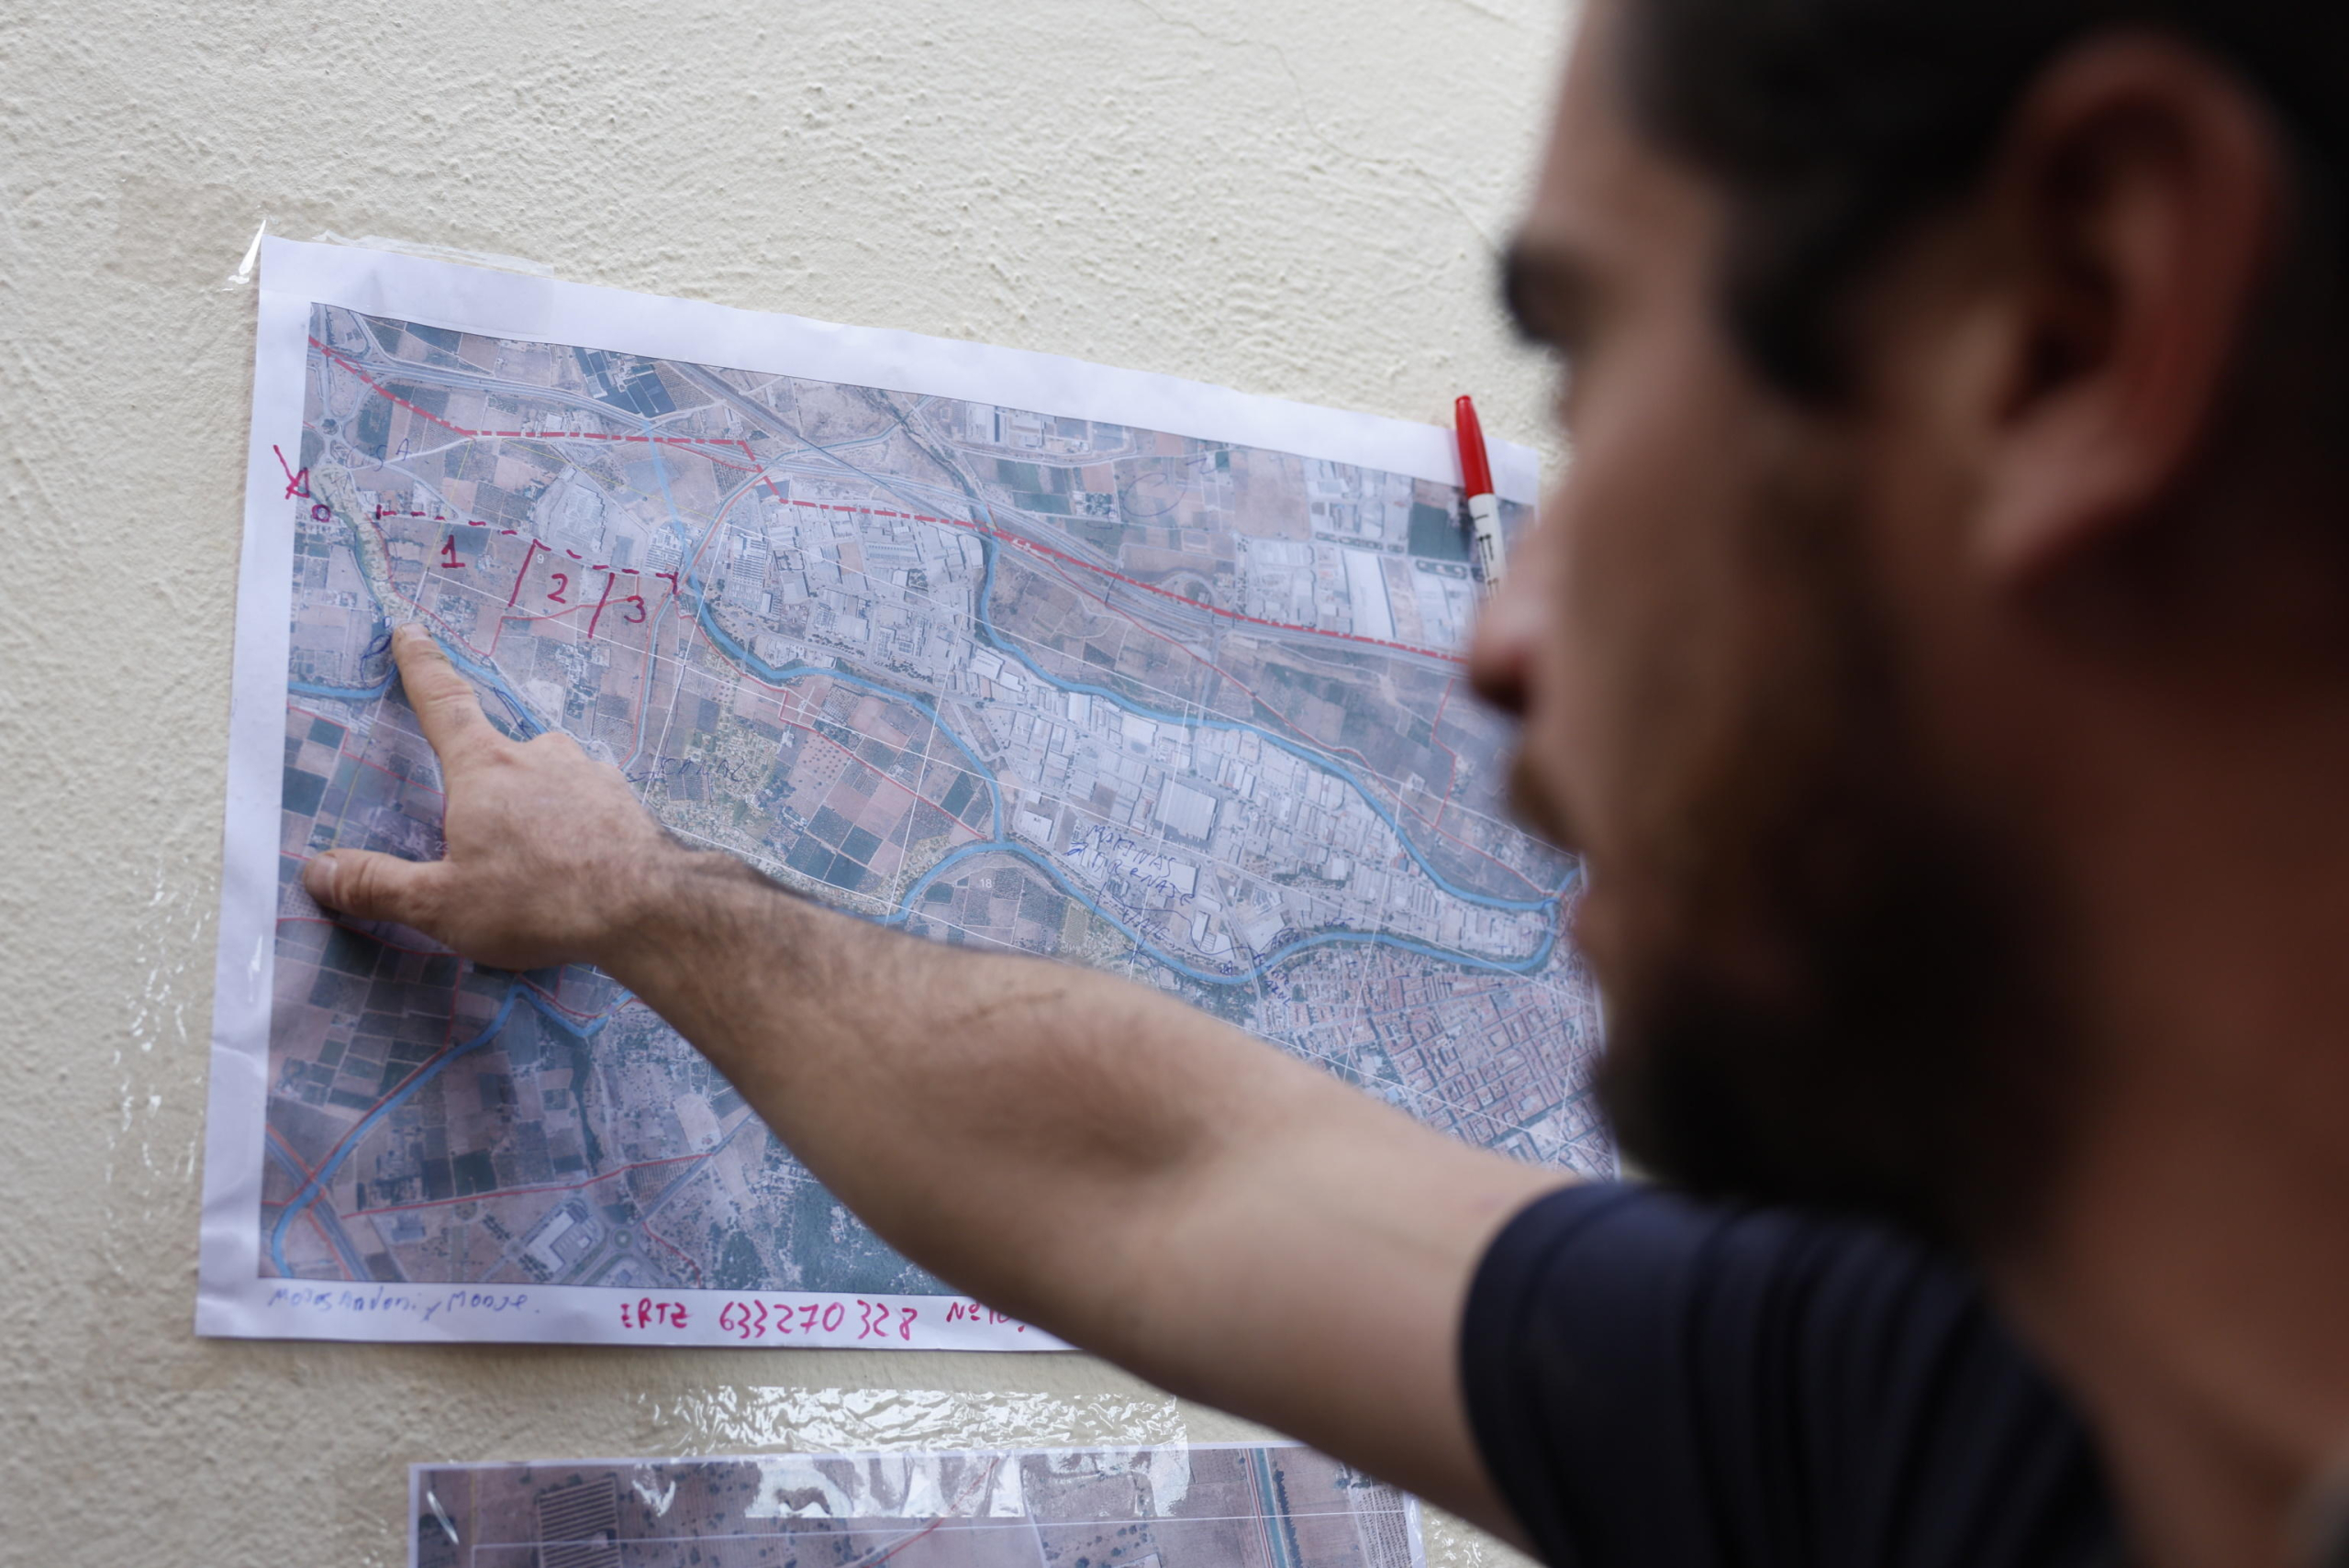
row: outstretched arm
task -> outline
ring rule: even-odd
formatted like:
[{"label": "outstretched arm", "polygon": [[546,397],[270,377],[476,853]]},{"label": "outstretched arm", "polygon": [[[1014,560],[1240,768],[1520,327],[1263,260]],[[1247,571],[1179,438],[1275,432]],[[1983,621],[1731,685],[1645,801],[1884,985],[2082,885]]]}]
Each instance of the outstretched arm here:
[{"label": "outstretched arm", "polygon": [[490,726],[468,684],[417,626],[394,642],[408,697],[443,763],[447,858],[428,864],[340,850],[314,860],[305,880],[319,902],[358,917],[407,924],[484,962],[516,968],[587,961],[613,974],[702,1050],[808,1168],[893,1246],[970,1294],[1175,1391],[1279,1428],[1498,1531],[1516,1533],[1475,1451],[1455,1368],[1459,1320],[1470,1275],[1488,1240],[1514,1209],[1561,1178],[1452,1141],[1244,1034],[1143,987],[1090,971],[1011,956],[974,954],[885,931],[801,901],[729,857],[683,849],[643,810],[619,774],[558,734],[516,744]]}]

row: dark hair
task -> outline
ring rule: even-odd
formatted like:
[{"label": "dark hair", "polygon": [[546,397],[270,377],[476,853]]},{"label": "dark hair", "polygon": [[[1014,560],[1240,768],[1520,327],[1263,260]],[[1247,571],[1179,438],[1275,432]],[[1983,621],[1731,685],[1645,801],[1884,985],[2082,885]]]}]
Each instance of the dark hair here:
[{"label": "dark hair", "polygon": [[1729,328],[1762,373],[1797,396],[1831,400],[1845,384],[1832,306],[1842,291],[1913,224],[1967,189],[1982,172],[2011,113],[2038,74],[2068,47],[2102,29],[2163,30],[2209,51],[2261,93],[2295,144],[2303,216],[2332,230],[2349,162],[2349,6],[2318,0],[1625,0],[1624,61],[1633,115],[1645,134],[1722,183],[1731,208],[1722,284]]}]

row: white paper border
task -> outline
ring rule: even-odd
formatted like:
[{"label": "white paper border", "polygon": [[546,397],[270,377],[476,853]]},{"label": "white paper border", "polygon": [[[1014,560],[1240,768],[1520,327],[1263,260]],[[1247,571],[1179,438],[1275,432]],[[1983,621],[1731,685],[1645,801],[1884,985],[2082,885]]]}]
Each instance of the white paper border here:
[{"label": "white paper border", "polygon": [[[1066,1349],[1060,1341],[956,1297],[798,1293],[350,1283],[262,1278],[259,1267],[269,1028],[279,888],[275,879],[294,547],[282,464],[298,468],[311,307],[322,304],[474,333],[939,396],[1285,451],[1456,485],[1461,480],[1453,433],[1436,427],[1342,412],[1040,353],[816,321],[457,265],[421,257],[273,239],[263,240],[230,719],[223,875],[195,1327],[205,1336],[325,1340],[844,1347],[1016,1351]],[[1531,503],[1538,491],[1538,459],[1529,448],[1495,441],[1489,450],[1501,495]]]},{"label": "white paper border", "polygon": [[267,1336],[278,1331],[259,1302],[260,1227],[277,890],[275,877],[290,626],[293,534],[273,446],[293,439],[298,465],[309,305],[298,297],[262,290],[259,297],[254,384],[232,674],[219,944],[216,965],[214,1037],[206,1130],[196,1326],[198,1334]]}]

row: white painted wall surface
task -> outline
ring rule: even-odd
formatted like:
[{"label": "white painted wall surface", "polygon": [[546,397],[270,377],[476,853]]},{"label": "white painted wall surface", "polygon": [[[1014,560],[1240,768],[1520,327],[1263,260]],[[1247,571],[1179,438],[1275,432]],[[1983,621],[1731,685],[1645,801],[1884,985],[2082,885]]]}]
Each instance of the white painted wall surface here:
[{"label": "white painted wall surface", "polygon": [[[1493,301],[1492,263],[1530,172],[1567,19],[1561,0],[887,0],[319,4],[317,0],[11,0],[0,8],[0,1562],[400,1563],[408,1461],[1233,1436],[1241,1429],[1079,1358],[335,1347],[197,1341],[190,1331],[231,615],[254,301],[221,285],[262,216],[287,235],[386,236],[539,260],[572,279],[1034,348],[1426,420],[1473,389],[1496,435],[1541,439],[1542,369],[1509,343]],[[1439,1530],[1438,1567],[1498,1559],[1477,1537]]]}]

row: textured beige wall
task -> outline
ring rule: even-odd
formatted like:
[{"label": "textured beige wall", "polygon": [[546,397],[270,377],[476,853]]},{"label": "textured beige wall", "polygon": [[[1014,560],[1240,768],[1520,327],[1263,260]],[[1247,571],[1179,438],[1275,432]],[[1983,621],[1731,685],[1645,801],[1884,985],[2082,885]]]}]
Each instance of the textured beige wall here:
[{"label": "textured beige wall", "polygon": [[[316,0],[11,0],[0,5],[0,1561],[17,1564],[400,1562],[408,1461],[1240,1433],[1082,1358],[296,1346],[197,1341],[190,1332],[231,616],[254,302],[219,285],[264,214],[286,235],[382,235],[531,258],[573,279],[1041,349],[1411,417],[1442,418],[1455,390],[1477,390],[1497,435],[1539,438],[1541,369],[1508,343],[1492,304],[1491,264],[1527,175],[1565,24],[1564,0],[883,0],[318,4]],[[1497,1551],[1456,1532],[1438,1539],[1439,1563],[1493,1560]]]}]

